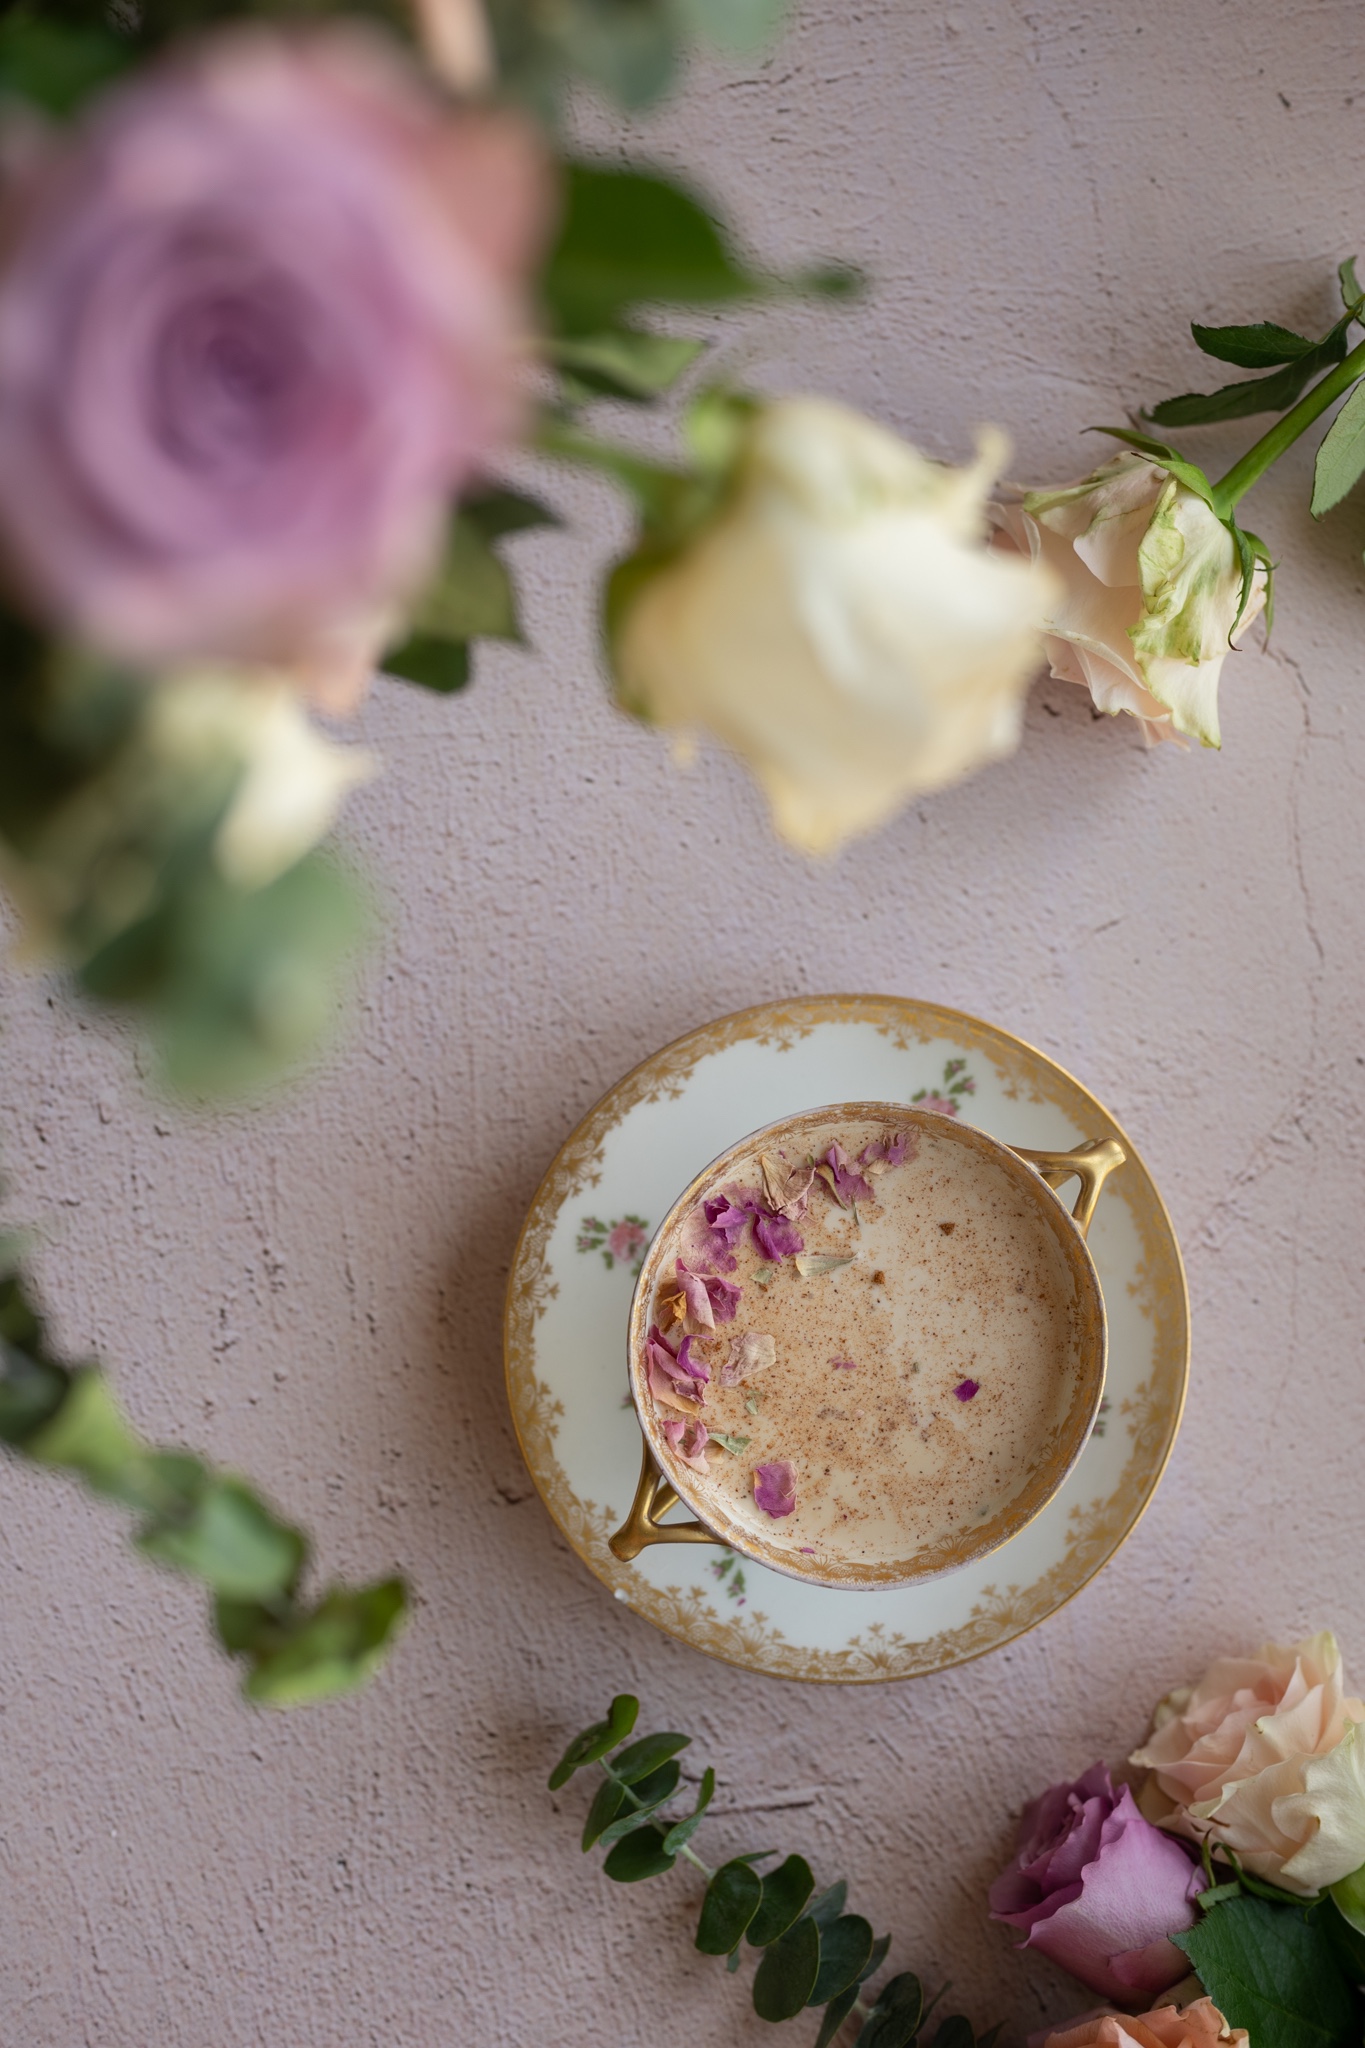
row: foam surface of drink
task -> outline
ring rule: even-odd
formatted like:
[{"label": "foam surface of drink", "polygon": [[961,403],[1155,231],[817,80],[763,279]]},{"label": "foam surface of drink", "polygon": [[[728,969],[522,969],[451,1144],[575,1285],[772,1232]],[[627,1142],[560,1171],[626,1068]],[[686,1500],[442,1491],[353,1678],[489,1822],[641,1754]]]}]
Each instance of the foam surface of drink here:
[{"label": "foam surface of drink", "polygon": [[[796,1143],[766,1140],[771,1192],[775,1151],[795,1187],[837,1141],[874,1195],[846,1208],[819,1177],[810,1185],[806,1210],[791,1219],[803,1242],[804,1274],[793,1255],[772,1259],[755,1240],[753,1217],[725,1248],[697,1208],[679,1225],[659,1267],[653,1318],[675,1346],[684,1327],[711,1373],[699,1414],[713,1438],[705,1452],[705,1474],[687,1473],[740,1523],[800,1561],[875,1567],[948,1545],[1008,1508],[1035,1471],[1055,1454],[1080,1373],[1077,1305],[1071,1269],[1040,1206],[989,1157],[927,1124],[909,1131],[908,1157],[869,1176],[858,1155],[890,1137],[885,1125],[802,1128]],[[710,1248],[713,1272],[735,1258],[724,1278],[741,1288],[734,1320],[711,1331],[678,1315],[675,1258],[705,1269]],[[755,1468],[778,1462],[794,1468],[796,1507],[773,1517],[755,1499]],[[765,1181],[759,1152],[738,1158],[714,1193],[763,1200]],[[746,1334],[773,1338],[773,1361],[730,1385],[722,1383]],[[737,1451],[719,1448],[713,1433],[746,1443]],[[813,1263],[838,1257],[850,1262],[821,1272]]]}]

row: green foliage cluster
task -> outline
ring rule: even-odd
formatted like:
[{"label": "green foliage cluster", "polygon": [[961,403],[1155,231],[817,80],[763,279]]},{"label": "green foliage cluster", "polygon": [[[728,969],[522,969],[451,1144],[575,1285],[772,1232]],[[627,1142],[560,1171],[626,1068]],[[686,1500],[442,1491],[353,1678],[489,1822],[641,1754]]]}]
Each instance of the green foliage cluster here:
[{"label": "green foliage cluster", "polygon": [[1171,1937],[1188,1957],[1206,1992],[1233,2027],[1247,2029],[1255,2048],[1359,2048],[1365,2012],[1365,1906],[1359,1873],[1329,1892],[1304,1899],[1248,1874],[1234,1852],[1218,1849],[1231,1874],[1223,1879],[1216,1875],[1207,1843],[1203,1859],[1209,1884],[1199,1898],[1203,1916],[1192,1929]]},{"label": "green foliage cluster", "polygon": [[0,865],[36,939],[66,963],[85,997],[136,1016],[150,1035],[166,1080],[192,1094],[238,1092],[266,1085],[313,1047],[336,1013],[342,966],[367,922],[364,896],[333,860],[312,853],[264,888],[236,887],[214,857],[214,836],[244,769],[232,755],[209,756],[192,772],[158,766],[143,742],[148,685],[135,675],[101,666],[41,637],[13,615],[0,614]]},{"label": "green foliage cluster", "polygon": [[139,1518],[134,1542],[144,1555],[203,1584],[212,1596],[213,1625],[224,1650],[243,1661],[242,1691],[254,1702],[286,1707],[344,1693],[362,1685],[381,1661],[407,1611],[407,1589],[397,1577],[356,1590],[335,1585],[311,1603],[300,1592],[309,1549],[303,1532],[283,1522],[245,1481],[181,1450],[147,1445],[122,1415],[106,1377],[96,1365],[66,1366],[52,1355],[42,1319],[26,1290],[12,1246],[0,1247],[0,1444],[36,1463],[77,1475],[96,1494],[120,1504]]},{"label": "green foliage cluster", "polygon": [[[739,1969],[744,1945],[760,1953],[752,1985],[752,2002],[758,2016],[775,2024],[823,2007],[815,2048],[829,2048],[851,2017],[859,2019],[859,2048],[909,2048],[922,2037],[935,2000],[926,2004],[919,1979],[909,1971],[890,1977],[870,2006],[862,1997],[863,1986],[884,1966],[891,1937],[877,1938],[865,1917],[845,1911],[848,1884],[842,1879],[819,1891],[808,1863],[797,1854],[774,1863],[775,1850],[745,1850],[713,1870],[690,1847],[715,1792],[715,1773],[708,1765],[689,1809],[680,1815],[665,1814],[677,1795],[682,1771],[677,1759],[692,1737],[673,1731],[632,1738],[640,1708],[634,1695],[615,1696],[604,1719],[585,1730],[569,1745],[548,1780],[556,1791],[579,1770],[595,1763],[603,1773],[584,1825],[581,1847],[605,1849],[604,1874],[622,1884],[662,1875],[685,1858],[707,1879],[694,1945],[702,1953],[725,1957],[728,1971]],[[960,2014],[939,2021],[931,2048],[993,2048],[999,2029],[979,2037]]]},{"label": "green foliage cluster", "polygon": [[[1352,257],[1338,267],[1341,316],[1318,338],[1307,337],[1274,321],[1212,327],[1193,322],[1191,331],[1200,349],[1215,360],[1262,373],[1203,393],[1185,393],[1153,404],[1146,417],[1164,429],[1203,425],[1271,413],[1283,415],[1217,484],[1210,487],[1201,470],[1189,463],[1206,488],[1209,501],[1237,536],[1233,508],[1256,480],[1309,427],[1344,395],[1347,400],[1323,437],[1316,455],[1311,511],[1318,518],[1340,503],[1365,475],[1365,341],[1349,345],[1352,326],[1365,326],[1365,300]],[[1253,544],[1257,559],[1267,559],[1254,536],[1243,536]],[[1156,458],[1165,462],[1176,452],[1167,449]],[[1121,436],[1142,447],[1142,436]],[[1148,443],[1149,452],[1164,449],[1164,444]]]}]

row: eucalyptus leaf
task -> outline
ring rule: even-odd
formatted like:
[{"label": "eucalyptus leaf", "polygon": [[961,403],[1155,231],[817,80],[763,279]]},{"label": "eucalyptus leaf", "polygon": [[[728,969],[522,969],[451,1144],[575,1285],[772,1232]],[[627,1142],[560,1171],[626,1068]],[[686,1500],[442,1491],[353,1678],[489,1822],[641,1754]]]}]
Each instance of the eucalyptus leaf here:
[{"label": "eucalyptus leaf", "polygon": [[1357,2034],[1353,1996],[1331,1943],[1323,1928],[1304,1911],[1245,1896],[1220,1902],[1192,1928],[1171,1937],[1189,1958],[1203,1986],[1233,2028],[1246,2028],[1259,2048],[1344,2048]]},{"label": "eucalyptus leaf", "polygon": [[1191,331],[1199,348],[1210,356],[1245,368],[1264,369],[1290,363],[1311,350],[1315,344],[1308,338],[1272,322],[1261,322],[1243,326],[1208,327],[1192,322]]},{"label": "eucalyptus leaf", "polygon": [[857,2000],[859,1988],[855,1984],[830,2002],[826,2008],[813,2048],[830,2048]]},{"label": "eucalyptus leaf", "polygon": [[1356,260],[1354,256],[1342,262],[1338,267],[1339,285],[1343,304],[1348,310],[1360,304],[1363,294],[1356,276]]},{"label": "eucalyptus leaf", "polygon": [[671,1870],[677,1859],[663,1849],[664,1831],[655,1824],[647,1824],[628,1834],[613,1847],[605,1860],[603,1868],[608,1877],[619,1883],[638,1882]]},{"label": "eucalyptus leaf", "polygon": [[467,642],[419,632],[411,634],[382,654],[379,665],[383,673],[415,683],[440,695],[453,695],[467,686],[471,673],[470,652]]},{"label": "eucalyptus leaf", "polygon": [[605,1756],[631,1733],[638,1715],[639,1703],[635,1696],[624,1694],[613,1697],[606,1718],[581,1732],[568,1746],[548,1779],[549,1789],[556,1790],[566,1783],[578,1769]]},{"label": "eucalyptus leaf", "polygon": [[600,1837],[602,1847],[609,1847],[637,1828],[645,1816],[673,1796],[679,1782],[680,1768],[675,1761],[662,1766],[633,1788],[634,1800],[629,1799],[625,1788],[621,1786],[622,1806],[621,1813],[603,1828]]},{"label": "eucalyptus leaf", "polygon": [[748,1942],[755,1947],[765,1947],[780,1937],[802,1912],[814,1889],[814,1879],[808,1863],[799,1855],[790,1855],[774,1870],[764,1875],[761,1903],[746,1931]]},{"label": "eucalyptus leaf", "polygon": [[625,1802],[625,1788],[611,1778],[605,1778],[597,1789],[586,1819],[581,1840],[581,1847],[585,1853],[592,1848],[607,1827],[613,1823]]},{"label": "eucalyptus leaf", "polygon": [[842,1915],[820,1929],[820,1956],[819,1971],[808,2003],[822,2005],[862,1980],[862,1974],[870,1958],[874,1941],[872,1925],[859,1915]]},{"label": "eucalyptus leaf", "polygon": [[814,1899],[806,1909],[808,1914],[822,1930],[836,1920],[843,1911],[847,1897],[847,1880],[840,1879],[828,1887]]},{"label": "eucalyptus leaf", "polygon": [[859,1974],[859,1982],[864,1982],[881,1968],[890,1950],[891,1938],[889,1934],[876,1939],[868,1958]]},{"label": "eucalyptus leaf", "polygon": [[858,2038],[859,2048],[907,2048],[916,2038],[924,2009],[921,1984],[914,1973],[906,1972],[893,1977],[883,1988]]},{"label": "eucalyptus leaf", "polygon": [[935,2033],[933,2048],[975,2048],[975,2036],[970,2022],[962,2014],[949,2014],[941,2021]]},{"label": "eucalyptus leaf", "polygon": [[803,1915],[766,1947],[756,1972],[752,1990],[753,2005],[758,2016],[772,2023],[791,2019],[809,2003],[820,1967],[821,1933],[812,1919]]},{"label": "eucalyptus leaf", "polygon": [[696,1803],[691,1813],[678,1821],[668,1830],[664,1845],[666,1851],[671,1854],[677,1854],[696,1832],[713,1797],[716,1783],[714,1769],[708,1765],[703,1774]]},{"label": "eucalyptus leaf", "polygon": [[627,1785],[632,1785],[646,1777],[665,1761],[690,1745],[692,1737],[678,1732],[661,1732],[638,1739],[610,1759],[610,1767],[614,1775]]},{"label": "eucalyptus leaf", "polygon": [[1311,510],[1314,517],[1321,517],[1345,497],[1365,472],[1365,379],[1354,386],[1319,446],[1315,462]]},{"label": "eucalyptus leaf", "polygon": [[745,1933],[762,1899],[764,1882],[747,1860],[735,1859],[721,1866],[710,1879],[703,1900],[695,1945],[702,1953],[717,1955],[733,1952]]}]

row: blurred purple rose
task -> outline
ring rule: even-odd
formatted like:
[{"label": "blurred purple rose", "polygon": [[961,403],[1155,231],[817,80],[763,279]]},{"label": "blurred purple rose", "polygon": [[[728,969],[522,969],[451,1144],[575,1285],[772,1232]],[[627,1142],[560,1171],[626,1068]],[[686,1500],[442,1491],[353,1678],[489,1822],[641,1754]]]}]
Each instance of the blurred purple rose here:
[{"label": "blurred purple rose", "polygon": [[1116,1791],[1105,1766],[1097,1764],[1077,1781],[1050,1786],[1022,1817],[1016,1861],[990,1887],[991,1916],[1026,1933],[1023,1945],[1036,1948],[1097,1993],[1121,2003],[1153,1999],[1189,1973],[1189,1961],[1168,1937],[1193,1925],[1197,1917],[1193,1901],[1205,1883],[1199,1867],[1177,1842],[1142,1817],[1127,1786]]},{"label": "blurred purple rose", "polygon": [[348,641],[348,621],[372,620],[377,634],[434,562],[450,497],[482,466],[515,424],[524,277],[545,227],[547,189],[538,148],[514,117],[445,110],[391,45],[356,27],[284,34],[257,29],[224,31],[106,96],[72,135],[39,146],[9,192],[0,293],[0,537],[24,591],[47,617],[95,645],[141,661],[208,655],[304,663]]}]

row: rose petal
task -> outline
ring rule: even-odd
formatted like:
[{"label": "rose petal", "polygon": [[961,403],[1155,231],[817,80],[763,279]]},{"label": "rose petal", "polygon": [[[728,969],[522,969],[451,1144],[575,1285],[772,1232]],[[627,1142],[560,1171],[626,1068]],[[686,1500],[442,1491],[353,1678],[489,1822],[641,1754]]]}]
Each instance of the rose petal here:
[{"label": "rose petal", "polygon": [[789,1461],[775,1461],[757,1465],[753,1477],[754,1499],[759,1508],[774,1519],[782,1518],[793,1512],[796,1506],[796,1481],[794,1466]]},{"label": "rose petal", "polygon": [[704,1472],[708,1469],[705,1453],[710,1438],[705,1426],[697,1417],[687,1420],[666,1418],[661,1425],[663,1434],[679,1459],[694,1469]]},{"label": "rose petal", "polygon": [[729,1356],[720,1368],[720,1385],[730,1388],[741,1383],[752,1373],[768,1369],[775,1363],[776,1349],[774,1337],[752,1331],[732,1338]]}]

